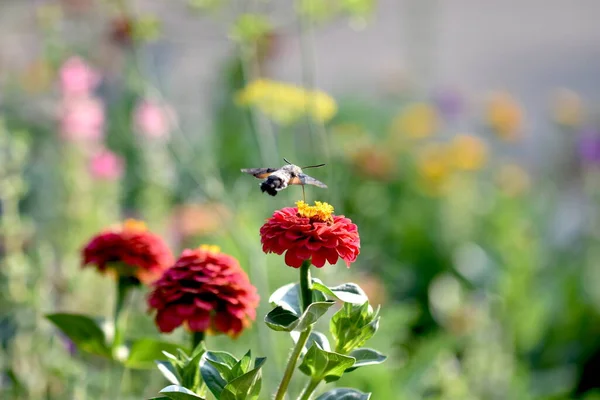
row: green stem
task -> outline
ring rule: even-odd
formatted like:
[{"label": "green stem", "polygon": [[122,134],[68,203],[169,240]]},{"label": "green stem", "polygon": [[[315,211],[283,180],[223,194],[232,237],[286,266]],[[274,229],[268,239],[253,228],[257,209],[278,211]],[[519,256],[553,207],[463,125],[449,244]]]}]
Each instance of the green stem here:
[{"label": "green stem", "polygon": [[289,384],[297,363],[299,357],[309,337],[312,330],[312,326],[309,326],[306,330],[302,332],[298,340],[288,361],[283,377],[276,394],[274,400],[283,400]]},{"label": "green stem", "polygon": [[[309,337],[312,330],[312,326],[309,326],[306,330],[302,332],[295,346],[289,359],[281,382],[274,399],[277,400],[282,400],[284,397],[291,379],[300,355]],[[300,278],[301,298],[302,308],[304,312],[312,302],[312,295],[310,269],[311,264],[309,260],[305,260],[300,269]]]},{"label": "green stem", "polygon": [[320,380],[312,379],[308,384],[301,396],[300,400],[309,400],[312,394],[318,386],[320,382]]},{"label": "green stem", "polygon": [[123,338],[123,328],[119,322],[122,313],[125,307],[125,305],[129,291],[132,287],[131,278],[127,277],[119,276],[117,286],[117,291],[115,307],[114,318],[114,325],[115,333],[112,348],[115,349],[122,344]]},{"label": "green stem", "polygon": [[305,260],[302,265],[300,269],[300,284],[302,304],[302,311],[306,310],[311,303],[313,299],[312,290],[312,284],[311,280],[310,267],[311,263],[310,260]]},{"label": "green stem", "polygon": [[205,333],[203,332],[193,332],[192,335],[192,347],[191,351],[193,352],[194,349],[203,341],[205,337]]}]

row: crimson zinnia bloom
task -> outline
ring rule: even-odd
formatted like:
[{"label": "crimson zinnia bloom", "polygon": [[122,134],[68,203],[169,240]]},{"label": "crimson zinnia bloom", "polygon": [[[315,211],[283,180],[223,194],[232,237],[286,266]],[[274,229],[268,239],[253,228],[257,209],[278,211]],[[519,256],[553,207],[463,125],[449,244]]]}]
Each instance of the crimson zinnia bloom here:
[{"label": "crimson zinnia bloom", "polygon": [[235,337],[255,319],[259,298],[255,287],[250,283],[247,275],[234,257],[220,252],[218,246],[202,246],[193,250],[185,249],[174,266],[167,270],[154,285],[154,289],[148,299],[149,308],[157,311],[155,321],[160,331],[166,333],[171,332],[183,323],[188,330],[193,332],[222,333]]},{"label": "crimson zinnia bloom", "polygon": [[131,277],[147,285],[159,278],[165,270],[173,264],[174,259],[170,250],[164,241],[158,236],[148,231],[144,223],[133,219],[128,219],[121,226],[101,232],[90,240],[83,250],[82,266],[95,265],[99,271],[118,275],[124,277]]},{"label": "crimson zinnia bloom", "polygon": [[319,268],[323,267],[326,261],[333,265],[340,258],[346,262],[347,267],[355,261],[360,251],[360,240],[357,227],[351,220],[342,216],[333,216],[333,207],[326,203],[316,201],[314,206],[310,206],[303,201],[298,201],[296,207],[287,207],[275,212],[260,229],[262,248],[265,253],[285,254],[285,262],[288,266],[299,268],[305,260],[310,260],[313,265]]}]

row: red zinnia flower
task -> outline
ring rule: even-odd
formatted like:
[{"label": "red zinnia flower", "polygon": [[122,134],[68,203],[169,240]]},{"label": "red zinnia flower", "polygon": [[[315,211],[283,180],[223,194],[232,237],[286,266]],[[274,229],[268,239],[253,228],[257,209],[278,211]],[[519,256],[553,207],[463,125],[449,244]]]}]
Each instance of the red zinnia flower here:
[{"label": "red zinnia flower", "polygon": [[184,324],[190,331],[197,332],[223,333],[236,337],[256,316],[256,310],[259,300],[256,289],[249,281],[248,277],[234,257],[220,252],[218,246],[202,246],[193,250],[185,249],[174,266],[167,270],[154,285],[154,289],[148,300],[149,308],[157,310],[155,321],[160,331],[167,333]]},{"label": "red zinnia flower", "polygon": [[148,284],[160,277],[163,271],[173,264],[173,258],[172,253],[166,244],[159,236],[147,231],[144,222],[128,219],[123,225],[115,229],[108,230],[97,235],[90,240],[83,250],[83,266],[93,264],[102,272],[109,271],[118,275],[134,277],[143,283]]},{"label": "red zinnia flower", "polygon": [[342,257],[348,267],[355,261],[360,251],[360,240],[357,227],[351,220],[342,216],[333,216],[333,207],[327,203],[315,202],[315,206],[310,206],[300,200],[295,208],[289,207],[276,211],[260,229],[262,248],[265,253],[273,252],[280,255],[285,252],[285,262],[288,266],[299,268],[305,260],[311,260],[312,264],[319,268],[323,267],[326,261],[333,265]]}]

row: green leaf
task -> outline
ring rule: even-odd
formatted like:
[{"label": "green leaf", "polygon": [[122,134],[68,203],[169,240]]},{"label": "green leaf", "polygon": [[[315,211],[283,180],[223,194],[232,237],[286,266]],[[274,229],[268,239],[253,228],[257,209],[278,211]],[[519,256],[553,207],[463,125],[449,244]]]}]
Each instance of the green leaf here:
[{"label": "green leaf", "polygon": [[[298,316],[302,313],[302,309],[300,301],[301,296],[300,293],[300,287],[298,283],[290,283],[279,288],[269,297],[269,303],[274,307],[279,306],[284,309],[290,311],[295,315]],[[326,300],[325,296],[320,291],[313,291],[313,301],[317,302],[321,302]],[[322,284],[320,280],[313,278],[312,281],[313,285],[318,283]]]},{"label": "green leaf", "polygon": [[150,338],[143,338],[134,341],[131,346],[127,360],[125,361],[125,365],[127,368],[138,369],[147,369],[155,367],[155,361],[161,361],[169,359],[163,352],[172,352],[177,350],[180,346],[173,343],[155,340]]},{"label": "green leaf", "polygon": [[294,311],[291,311],[281,306],[277,306],[266,315],[264,320],[268,327],[276,331],[292,331],[293,329],[298,323],[299,318]]},{"label": "green leaf", "polygon": [[227,385],[227,381],[222,376],[221,371],[229,377],[230,371],[237,362],[237,360],[231,354],[224,352],[217,352],[207,351],[202,357],[200,363],[200,370],[202,378],[209,389],[215,396],[218,400],[225,386]]},{"label": "green leaf", "polygon": [[313,289],[321,292],[325,294],[333,297],[346,303],[357,304],[363,304],[369,300],[366,294],[357,284],[353,283],[347,283],[334,287],[329,288],[321,283],[313,283]]},{"label": "green leaf", "polygon": [[175,400],[195,400],[204,399],[193,392],[189,390],[184,387],[176,385],[172,385],[162,389],[159,393],[163,394],[170,399]]},{"label": "green leaf", "polygon": [[356,360],[355,364],[350,368],[345,371],[350,372],[357,368],[370,365],[374,365],[383,363],[387,358],[387,356],[381,353],[376,350],[368,348],[360,348],[352,351],[349,355],[355,358]]},{"label": "green leaf", "polygon": [[300,295],[299,284],[292,283],[283,286],[274,291],[270,297],[269,302],[272,306],[276,307],[278,306],[288,311],[292,312],[296,316],[301,314]]},{"label": "green leaf", "polygon": [[261,368],[267,358],[262,358],[256,360],[254,369],[236,378],[227,384],[221,394],[218,400],[257,400],[262,385]]},{"label": "green leaf", "polygon": [[350,303],[344,303],[344,305],[332,318],[330,322],[330,330],[336,343],[335,350],[340,353],[347,354],[353,350],[361,346],[377,332],[380,317],[378,317],[379,308],[374,312],[372,308],[366,301],[362,306],[354,305]]},{"label": "green leaf", "polygon": [[251,350],[249,350],[240,360],[233,368],[231,371],[233,376],[236,377],[240,376],[244,374],[249,371],[251,360]]},{"label": "green leaf", "polygon": [[265,316],[265,323],[272,329],[278,331],[304,331],[309,326],[313,324],[326,313],[329,308],[334,305],[334,301],[326,301],[324,302],[315,302],[310,304],[303,314],[299,317],[292,312],[279,306],[274,309]]},{"label": "green leaf", "polygon": [[94,320],[87,316],[78,314],[57,313],[46,315],[46,318],[62,331],[76,345],[79,350],[104,357],[112,358],[111,351],[106,342],[106,338],[104,333]]},{"label": "green leaf", "polygon": [[311,325],[312,325],[328,311],[336,302],[330,301],[325,301],[323,302],[312,302],[302,315],[298,323],[294,328],[294,330],[299,331],[303,331]]},{"label": "green leaf", "polygon": [[197,346],[192,355],[188,363],[183,367],[181,372],[182,380],[182,386],[195,390],[199,389],[201,384],[200,365],[200,360],[206,351],[205,345],[201,344],[201,346]]},{"label": "green leaf", "polygon": [[219,363],[209,359],[207,359],[207,362],[215,368],[223,378],[226,381],[232,380],[235,376],[233,373],[232,369],[228,366],[224,364]]},{"label": "green leaf", "polygon": [[208,351],[205,356],[206,358],[219,363],[226,365],[230,367],[230,369],[234,367],[238,362],[238,361],[234,356],[227,352],[219,351]]},{"label": "green leaf", "polygon": [[171,383],[176,385],[180,385],[181,381],[178,373],[176,369],[168,362],[156,361],[157,367],[163,376]]},{"label": "green leaf", "polygon": [[320,395],[316,400],[369,400],[372,393],[364,393],[359,391],[355,389],[347,388],[336,388]]},{"label": "green leaf", "polygon": [[192,350],[191,357],[192,359],[196,357],[199,353],[201,355],[205,353],[207,350],[206,346],[204,341],[200,341],[196,347]]},{"label": "green leaf", "polygon": [[321,349],[314,343],[307,352],[299,368],[303,373],[309,376],[314,380],[320,381],[324,379],[327,382],[332,382],[338,380],[348,368],[352,367],[356,360],[352,357],[337,353],[325,351]]},{"label": "green leaf", "polygon": [[[331,351],[331,347],[327,338],[324,334],[317,331],[312,331],[309,336],[305,345],[300,355],[304,355],[309,348],[310,348],[313,343],[315,343],[322,349],[326,351]],[[294,342],[296,344],[301,333],[293,330],[290,334]]]}]

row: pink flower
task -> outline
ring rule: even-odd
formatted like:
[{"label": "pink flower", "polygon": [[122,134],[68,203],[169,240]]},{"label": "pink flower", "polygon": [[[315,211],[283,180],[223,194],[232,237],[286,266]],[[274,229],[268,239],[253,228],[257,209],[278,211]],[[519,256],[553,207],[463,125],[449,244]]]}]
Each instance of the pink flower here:
[{"label": "pink flower", "polygon": [[90,162],[90,172],[93,177],[100,180],[104,180],[113,181],[118,179],[122,176],[124,167],[122,158],[117,155],[110,150],[104,149],[93,156]]},{"label": "pink flower", "polygon": [[67,141],[90,140],[100,140],[103,134],[104,122],[104,111],[102,103],[98,100],[93,98],[80,98],[76,99],[67,100],[63,103],[63,107],[60,118],[61,132],[61,136]]},{"label": "pink flower", "polygon": [[150,100],[144,100],[138,104],[134,112],[134,121],[135,129],[140,133],[145,136],[153,138],[158,138],[167,136],[172,126],[171,121],[175,117],[174,112],[170,107]]},{"label": "pink flower", "polygon": [[82,59],[78,57],[71,57],[63,64],[59,72],[60,78],[60,86],[64,96],[69,97],[85,96],[95,89],[100,80],[100,75]]}]

